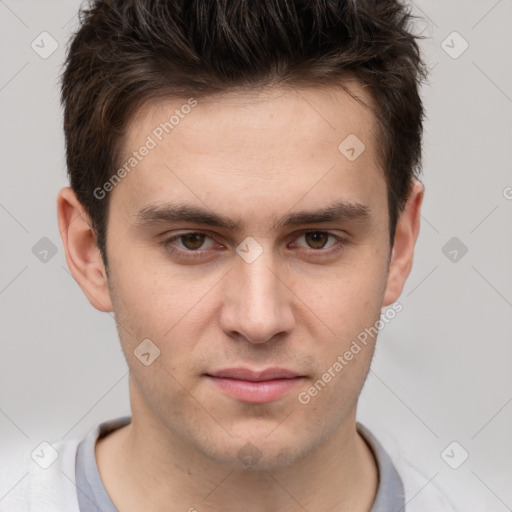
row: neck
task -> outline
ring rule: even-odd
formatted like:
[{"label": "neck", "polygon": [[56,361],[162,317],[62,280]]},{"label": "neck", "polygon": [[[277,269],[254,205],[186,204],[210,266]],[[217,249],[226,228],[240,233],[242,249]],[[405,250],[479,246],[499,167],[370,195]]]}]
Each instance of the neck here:
[{"label": "neck", "polygon": [[356,430],[355,407],[335,433],[314,451],[290,466],[270,471],[242,470],[227,468],[208,458],[191,446],[184,443],[164,426],[147,414],[133,415],[131,424],[98,441],[96,448],[96,458],[103,483],[116,508],[123,512],[131,510],[209,512],[240,510],[241,503],[245,512],[267,512],[273,510],[288,512],[315,510],[326,512],[354,511],[369,512],[375,498],[378,482],[378,472],[372,452]]}]

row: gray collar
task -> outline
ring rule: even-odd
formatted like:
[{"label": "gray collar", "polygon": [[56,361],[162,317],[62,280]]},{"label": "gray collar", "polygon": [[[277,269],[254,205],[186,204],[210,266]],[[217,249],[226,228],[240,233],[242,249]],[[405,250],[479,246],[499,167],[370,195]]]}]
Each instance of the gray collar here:
[{"label": "gray collar", "polygon": [[[80,512],[118,512],[107,493],[104,487],[98,471],[95,455],[95,446],[97,439],[105,436],[113,431],[131,423],[131,416],[127,416],[104,422],[92,429],[78,447],[76,461],[76,476],[77,494]],[[399,475],[388,454],[369,430],[358,422],[357,430],[366,442],[374,455],[377,464],[379,475],[379,482],[376,497],[370,512],[402,512],[405,508],[405,501],[403,485]]]}]

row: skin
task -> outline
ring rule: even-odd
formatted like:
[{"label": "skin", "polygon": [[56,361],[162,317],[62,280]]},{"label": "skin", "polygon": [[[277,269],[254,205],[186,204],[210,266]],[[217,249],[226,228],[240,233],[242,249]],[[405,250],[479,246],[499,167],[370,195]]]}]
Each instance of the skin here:
[{"label": "skin", "polygon": [[[369,511],[375,498],[379,475],[372,453],[356,430],[356,405],[370,365],[376,338],[372,339],[306,406],[296,396],[320,378],[365,328],[375,324],[383,308],[398,300],[412,265],[424,188],[417,180],[398,223],[392,252],[389,241],[386,184],[376,154],[375,123],[371,113],[341,89],[319,87],[296,90],[237,91],[201,101],[110,193],[110,215],[107,234],[108,278],[86,212],[68,186],[58,195],[58,218],[69,269],[93,306],[101,311],[113,311],[129,369],[132,423],[97,442],[96,455],[100,475],[113,502],[120,511],[235,511],[241,502],[245,511]],[[204,375],[215,370],[240,366],[256,370],[272,367],[284,367],[304,376],[293,389],[279,399],[263,404],[246,403],[225,394]],[[136,214],[146,205],[167,201],[192,203],[240,222],[240,229],[233,230],[180,221],[137,227]],[[365,204],[372,212],[368,219],[334,221],[273,229],[273,223],[289,212],[319,209],[341,200]],[[145,106],[130,124],[125,146],[126,155],[143,145],[151,131],[187,101],[174,98]],[[349,161],[337,147],[350,134],[356,134],[367,148],[355,161]],[[160,356],[147,367],[133,353],[142,340],[149,338],[160,349]],[[249,235],[261,245],[262,255],[248,264],[235,250]],[[197,232],[207,233],[204,242],[183,238],[164,244],[172,235]],[[338,235],[347,241],[338,253],[332,251],[340,244],[332,237],[311,238],[311,231]],[[250,468],[238,455],[246,444],[256,455]],[[349,87],[369,104],[373,100],[353,81]],[[202,253],[196,260],[189,256],[197,245]],[[181,251],[181,257],[168,251],[169,246]]]}]

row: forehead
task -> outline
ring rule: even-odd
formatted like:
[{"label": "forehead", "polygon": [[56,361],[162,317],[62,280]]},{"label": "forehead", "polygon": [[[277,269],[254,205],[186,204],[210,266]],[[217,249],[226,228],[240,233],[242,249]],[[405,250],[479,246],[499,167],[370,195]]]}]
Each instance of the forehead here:
[{"label": "forehead", "polygon": [[[368,149],[373,150],[373,139],[377,132],[375,120],[369,108],[374,109],[374,101],[368,92],[357,80],[353,79],[336,86],[311,87],[305,88],[278,87],[257,89],[241,88],[205,97],[171,97],[147,101],[139,110],[126,128],[125,150],[136,147],[138,142],[150,133],[160,142],[174,141],[184,144],[196,154],[208,149],[209,143],[213,143],[221,150],[237,142],[247,142],[250,137],[254,143],[268,144],[272,140],[274,147],[286,142],[306,144],[319,148],[319,142],[325,142],[330,145],[324,149],[332,150],[332,139],[340,139],[346,131],[352,130],[365,140]],[[278,140],[273,139],[276,132],[280,132]],[[241,149],[247,149],[243,143]]]},{"label": "forehead", "polygon": [[[266,205],[269,216],[275,224],[278,210],[290,210],[295,204],[301,208],[325,206],[342,199],[363,205],[385,189],[383,173],[378,164],[376,126],[372,113],[341,88],[316,87],[299,89],[271,89],[235,91],[205,98],[167,98],[146,104],[130,122],[123,148],[123,164],[145,146],[150,147],[114,189],[111,201],[131,216],[152,204],[176,201],[205,206],[228,215],[242,212],[263,214],[262,205]],[[347,84],[348,89],[369,106],[373,99],[355,82]]]}]

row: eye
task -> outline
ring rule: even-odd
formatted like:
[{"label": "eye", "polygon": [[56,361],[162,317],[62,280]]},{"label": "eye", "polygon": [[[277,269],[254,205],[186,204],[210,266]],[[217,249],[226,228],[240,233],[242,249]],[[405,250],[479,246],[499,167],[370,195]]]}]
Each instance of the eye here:
[{"label": "eye", "polygon": [[324,249],[330,237],[335,241],[341,239],[333,234],[325,231],[309,231],[302,234],[299,238],[303,238],[311,249]]},{"label": "eye", "polygon": [[298,241],[303,237],[307,245],[306,247],[314,250],[318,250],[325,249],[330,237],[334,242],[327,249],[334,247],[339,243],[343,244],[343,239],[338,236],[328,232],[322,231],[308,231],[299,236]]},{"label": "eye", "polygon": [[185,248],[191,250],[195,250],[200,249],[204,242],[207,236],[203,233],[199,233],[193,232],[195,233],[190,233],[182,235],[178,237],[181,242]]},{"label": "eye", "polygon": [[[164,241],[164,245],[171,253],[180,250],[186,252],[200,252],[200,250],[205,250],[212,247],[204,247],[205,240],[209,239],[212,243],[213,241],[206,233],[200,232],[188,232],[172,236]],[[178,249],[173,248],[172,245],[176,245],[180,248]],[[175,240],[179,242],[178,244],[174,244]]]},{"label": "eye", "polygon": [[[203,259],[201,260],[210,259],[214,254],[210,251],[217,248],[224,249],[224,246],[216,242],[211,236],[206,233],[197,231],[190,231],[176,234],[163,240],[161,244],[167,252],[172,254],[176,257],[186,260]],[[346,242],[344,239],[332,233],[324,231],[307,231],[294,238],[294,242],[291,248],[299,248],[311,256],[332,256],[344,249]],[[301,239],[304,240],[305,244],[298,243]]]}]

